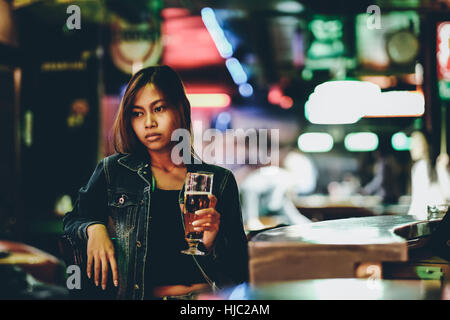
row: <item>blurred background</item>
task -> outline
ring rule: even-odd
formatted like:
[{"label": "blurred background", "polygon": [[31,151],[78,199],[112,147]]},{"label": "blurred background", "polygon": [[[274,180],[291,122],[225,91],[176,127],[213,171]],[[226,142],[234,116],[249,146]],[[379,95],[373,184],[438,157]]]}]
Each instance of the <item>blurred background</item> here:
[{"label": "blurred background", "polygon": [[[450,102],[450,2],[446,0],[190,0],[76,1],[0,0],[0,98],[2,153],[0,160],[0,239],[23,242],[59,257],[58,239],[62,232],[62,217],[73,205],[78,189],[86,183],[100,159],[115,152],[111,142],[111,127],[127,83],[133,73],[146,65],[167,64],[180,74],[191,102],[196,136],[211,127],[225,133],[227,129],[277,129],[278,135],[279,159],[278,163],[270,165],[217,162],[233,171],[239,184],[247,232],[277,225],[376,215],[408,215],[412,201],[412,168],[416,159],[426,160],[430,181],[437,181],[435,170],[440,155],[444,173],[448,175],[446,110]],[[416,158],[412,157],[412,134],[416,130],[426,138]],[[235,151],[254,152],[248,140],[232,144]]]}]

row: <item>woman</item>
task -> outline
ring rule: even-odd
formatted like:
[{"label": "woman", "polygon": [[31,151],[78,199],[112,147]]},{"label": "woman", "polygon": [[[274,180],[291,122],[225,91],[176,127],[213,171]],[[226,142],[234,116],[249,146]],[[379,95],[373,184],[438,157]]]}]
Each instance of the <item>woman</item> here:
[{"label": "woman", "polygon": [[[191,130],[190,106],[181,81],[177,74],[167,66],[147,67],[133,75],[125,92],[114,126],[114,143],[117,153],[100,161],[87,185],[81,189],[73,211],[64,217],[64,232],[87,242],[87,276],[104,289],[107,287],[108,272],[112,272],[113,284],[118,287],[117,298],[128,299],[138,299],[176,297],[181,298],[199,291],[244,282],[248,277],[248,264],[247,241],[243,228],[237,183],[233,175],[229,170],[202,162],[191,149],[191,154],[180,164],[171,157],[176,142],[170,140],[175,129]],[[213,193],[209,208],[198,211],[197,231],[204,231],[203,245],[206,256],[188,256],[179,252],[186,247],[182,222],[183,186],[186,172],[205,171],[214,173]],[[116,238],[115,246],[109,239]]]}]

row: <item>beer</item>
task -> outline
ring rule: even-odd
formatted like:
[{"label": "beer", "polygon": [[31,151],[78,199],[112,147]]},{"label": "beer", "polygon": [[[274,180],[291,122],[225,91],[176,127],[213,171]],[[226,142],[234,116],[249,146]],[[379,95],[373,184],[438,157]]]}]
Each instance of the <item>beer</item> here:
[{"label": "beer", "polygon": [[191,255],[204,255],[205,253],[198,249],[198,244],[203,240],[203,232],[195,231],[192,223],[200,217],[194,213],[197,211],[209,207],[209,200],[208,196],[212,194],[212,188],[213,174],[209,172],[187,172],[185,181],[184,200],[184,213],[185,240],[188,244],[189,248],[180,252]]},{"label": "beer", "polygon": [[185,237],[187,242],[200,242],[203,237],[203,232],[194,231],[192,224],[198,217],[195,213],[195,211],[209,207],[209,197],[208,199],[209,192],[195,191],[189,191],[185,193],[185,197],[184,201],[185,205],[184,210],[185,232]]}]

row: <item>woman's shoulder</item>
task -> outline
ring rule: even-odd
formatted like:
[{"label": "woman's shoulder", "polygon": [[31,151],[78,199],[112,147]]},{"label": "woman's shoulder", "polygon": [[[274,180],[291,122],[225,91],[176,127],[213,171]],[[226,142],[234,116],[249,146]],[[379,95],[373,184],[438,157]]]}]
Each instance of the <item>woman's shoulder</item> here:
[{"label": "woman's shoulder", "polygon": [[116,153],[109,155],[103,158],[102,161],[104,162],[108,161],[109,162],[116,162],[121,158],[127,156],[127,154],[119,153]]},{"label": "woman's shoulder", "polygon": [[114,153],[103,158],[101,161],[105,170],[110,171],[115,171],[122,167],[130,168],[134,169],[134,167],[139,165],[134,157],[130,154],[118,153]]},{"label": "woman's shoulder", "polygon": [[100,162],[104,165],[103,166],[107,165],[110,166],[115,164],[118,163],[119,159],[120,159],[126,156],[126,154],[118,153],[113,153],[115,154],[108,155],[102,158]]}]

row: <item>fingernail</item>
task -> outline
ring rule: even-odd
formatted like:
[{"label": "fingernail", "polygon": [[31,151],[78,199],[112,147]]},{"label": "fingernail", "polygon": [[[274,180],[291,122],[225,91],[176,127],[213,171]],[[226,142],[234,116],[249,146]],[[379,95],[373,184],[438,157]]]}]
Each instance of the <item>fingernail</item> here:
[{"label": "fingernail", "polygon": [[99,285],[98,281],[95,281],[95,284],[98,288],[98,283]]},{"label": "fingernail", "polygon": [[87,275],[89,279],[91,278],[91,274],[89,272]]},{"label": "fingernail", "polygon": [[118,284],[118,281],[116,280],[115,279],[114,284],[117,288]]},{"label": "fingernail", "polygon": [[102,290],[106,290],[106,285],[102,284]]}]

